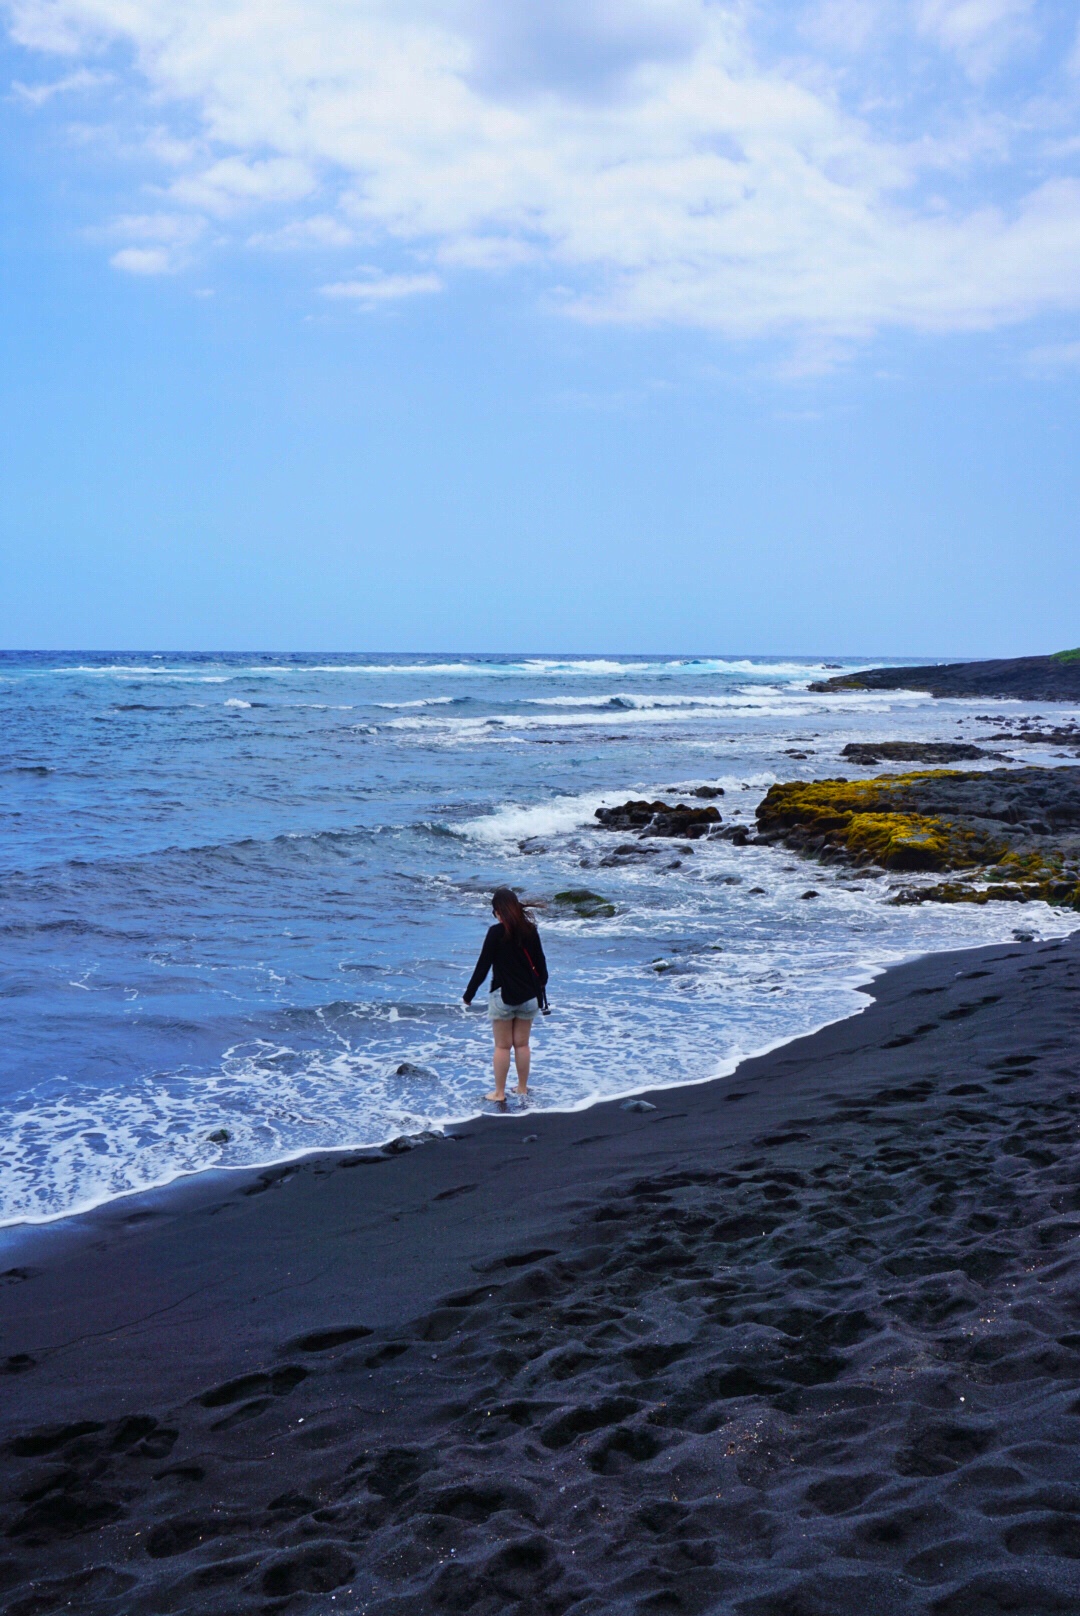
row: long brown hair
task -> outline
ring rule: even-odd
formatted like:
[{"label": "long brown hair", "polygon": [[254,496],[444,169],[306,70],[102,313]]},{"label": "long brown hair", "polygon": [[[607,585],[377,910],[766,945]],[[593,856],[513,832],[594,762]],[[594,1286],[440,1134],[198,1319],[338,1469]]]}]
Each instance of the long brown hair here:
[{"label": "long brown hair", "polygon": [[502,887],[494,892],[492,899],[492,908],[502,924],[506,935],[520,946],[526,946],[535,933],[535,925],[532,918],[522,905],[514,892],[510,888]]}]

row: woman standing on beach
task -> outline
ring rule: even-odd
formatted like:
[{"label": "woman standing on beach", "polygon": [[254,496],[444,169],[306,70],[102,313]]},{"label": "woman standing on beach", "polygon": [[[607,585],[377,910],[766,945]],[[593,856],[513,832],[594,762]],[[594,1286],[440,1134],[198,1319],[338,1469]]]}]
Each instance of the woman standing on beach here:
[{"label": "woman standing on beach", "polygon": [[490,969],[492,977],[488,1008],[494,1037],[494,1092],[484,1097],[490,1101],[503,1102],[512,1049],[517,1069],[517,1094],[527,1094],[531,1055],[529,1041],[532,1019],[546,1004],[547,965],[536,926],[512,890],[504,887],[494,892],[491,906],[497,922],[489,928],[476,966],[462,998],[468,1006]]}]

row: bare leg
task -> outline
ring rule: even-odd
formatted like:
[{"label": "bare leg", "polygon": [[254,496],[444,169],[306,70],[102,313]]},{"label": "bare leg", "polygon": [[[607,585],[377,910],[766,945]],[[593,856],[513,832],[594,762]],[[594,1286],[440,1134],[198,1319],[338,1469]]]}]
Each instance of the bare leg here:
[{"label": "bare leg", "polygon": [[526,1094],[531,1064],[531,1053],[529,1043],[531,1024],[529,1019],[515,1018],[512,1023],[512,1032],[513,1048],[517,1072],[517,1094]]},{"label": "bare leg", "polygon": [[493,1063],[494,1079],[494,1092],[484,1097],[489,1100],[502,1102],[505,1098],[505,1086],[509,1070],[513,1037],[513,1030],[517,1023],[510,1020],[492,1021],[494,1041]]}]

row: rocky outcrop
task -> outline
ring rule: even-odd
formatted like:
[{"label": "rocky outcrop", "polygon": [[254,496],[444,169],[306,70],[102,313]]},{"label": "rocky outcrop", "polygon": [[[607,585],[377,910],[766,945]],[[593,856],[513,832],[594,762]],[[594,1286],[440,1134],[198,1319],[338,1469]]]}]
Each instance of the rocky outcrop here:
[{"label": "rocky outcrop", "polygon": [[898,872],[965,872],[965,880],[937,888],[915,888],[901,896],[912,902],[928,897],[979,902],[1036,897],[1080,908],[1080,768],[1031,768],[970,773],[942,770],[883,776],[863,781],[831,780],[786,783],[772,787],[756,811],[762,837],[826,861],[873,864]]},{"label": "rocky outcrop", "polygon": [[1080,754],[1080,726],[1073,723],[1057,724],[1050,728],[1040,727],[1040,720],[1027,717],[1015,717],[995,715],[979,715],[984,721],[999,723],[1004,727],[998,732],[989,736],[989,740],[1006,740],[1012,745],[1023,744],[1060,748]]},{"label": "rocky outcrop", "polygon": [[877,668],[839,676],[810,684],[810,690],[820,692],[906,689],[927,692],[936,697],[994,697],[1043,701],[1080,701],[1080,649],[1046,656],[897,668]]},{"label": "rocky outcrop", "polygon": [[692,807],[682,803],[673,806],[661,801],[631,800],[615,807],[596,809],[595,814],[600,826],[613,831],[632,832],[653,837],[681,838],[693,840],[710,834],[721,825],[721,816],[715,806]]},{"label": "rocky outcrop", "polygon": [[613,918],[617,912],[615,905],[602,895],[585,888],[572,888],[555,893],[551,901],[553,905],[582,919]]},{"label": "rocky outcrop", "polygon": [[859,766],[875,766],[882,763],[919,763],[938,766],[958,762],[1001,758],[1002,754],[989,751],[973,744],[960,742],[924,742],[887,741],[875,743],[849,743],[842,749],[842,756]]}]

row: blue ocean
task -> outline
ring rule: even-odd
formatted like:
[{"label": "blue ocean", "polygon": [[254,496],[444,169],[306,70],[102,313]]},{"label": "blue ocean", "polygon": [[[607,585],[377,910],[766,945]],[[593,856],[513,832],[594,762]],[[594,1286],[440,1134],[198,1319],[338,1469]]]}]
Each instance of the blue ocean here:
[{"label": "blue ocean", "polygon": [[[849,740],[977,737],[1022,703],[943,702],[912,694],[812,694],[809,683],[828,674],[822,662],[763,658],[228,655],[4,655],[0,659],[2,863],[0,867],[0,1222],[49,1219],[204,1169],[267,1163],[318,1148],[363,1146],[442,1127],[484,1109],[491,1039],[481,1000],[468,1012],[460,999],[488,923],[491,887],[508,883],[534,901],[551,969],[552,1015],[536,1025],[532,1107],[541,1110],[725,1074],[741,1059],[860,1008],[856,987],[885,966],[923,952],[1071,930],[1076,917],[1040,905],[894,906],[895,879],[820,868],[777,849],[712,840],[612,862],[616,836],[596,827],[595,808],[634,796],[681,798],[710,785],[725,821],[752,825],[756,803],[776,779],[864,774],[840,755]],[[554,897],[570,888],[594,891],[611,907],[589,919]]]}]

